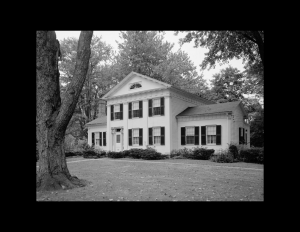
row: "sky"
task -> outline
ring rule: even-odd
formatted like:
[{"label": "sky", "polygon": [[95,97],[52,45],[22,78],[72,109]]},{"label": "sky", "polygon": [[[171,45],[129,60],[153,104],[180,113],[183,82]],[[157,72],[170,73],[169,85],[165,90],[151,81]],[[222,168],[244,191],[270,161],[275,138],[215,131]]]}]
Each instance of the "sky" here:
[{"label": "sky", "polygon": [[[208,49],[202,48],[194,48],[194,41],[184,44],[181,48],[181,50],[186,52],[189,56],[191,60],[197,68],[197,72],[200,74],[203,73],[203,77],[207,82],[210,86],[210,82],[214,73],[219,73],[221,69],[228,67],[230,65],[235,68],[241,71],[244,71],[242,60],[235,60],[237,59],[231,60],[228,64],[221,65],[217,63],[215,69],[211,68],[210,70],[206,69],[207,70],[202,71],[199,66],[203,60]],[[104,41],[112,46],[115,51],[119,50],[118,49],[116,41],[121,42],[120,35],[119,31],[94,31],[93,35],[101,36]],[[186,33],[180,33],[176,36],[174,35],[174,31],[165,31],[164,40],[174,44],[172,51],[175,52],[180,48],[179,39],[184,37]],[[72,37],[79,38],[80,31],[56,31],[56,35],[58,40],[60,41],[68,37]]]}]

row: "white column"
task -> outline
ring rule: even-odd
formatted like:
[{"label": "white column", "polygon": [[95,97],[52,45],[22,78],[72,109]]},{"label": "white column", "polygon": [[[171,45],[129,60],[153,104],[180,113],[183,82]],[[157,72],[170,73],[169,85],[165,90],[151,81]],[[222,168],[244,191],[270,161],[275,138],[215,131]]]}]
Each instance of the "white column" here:
[{"label": "white column", "polygon": [[107,135],[106,143],[108,150],[108,151],[112,151],[112,143],[111,128],[111,110],[110,105],[107,105],[107,128],[106,137]]},{"label": "white column", "polygon": [[128,103],[123,103],[123,129],[124,127],[123,132],[124,140],[123,138],[124,144],[124,150],[128,150]]},{"label": "white column", "polygon": [[174,136],[171,133],[170,122],[171,118],[170,113],[170,98],[169,96],[165,96],[165,116],[168,122],[165,126],[165,145],[167,149],[167,151],[165,152],[170,153],[171,151],[171,136]]},{"label": "white column", "polygon": [[143,148],[145,149],[149,142],[148,139],[148,99],[144,99],[146,100],[143,100]]}]

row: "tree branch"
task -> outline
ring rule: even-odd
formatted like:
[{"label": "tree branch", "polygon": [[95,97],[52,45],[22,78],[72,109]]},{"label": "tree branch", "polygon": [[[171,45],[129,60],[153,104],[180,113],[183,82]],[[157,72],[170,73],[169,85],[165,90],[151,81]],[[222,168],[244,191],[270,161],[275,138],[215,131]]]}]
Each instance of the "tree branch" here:
[{"label": "tree branch", "polygon": [[72,116],[76,106],[79,97],[85,81],[88,69],[90,56],[91,54],[91,50],[90,46],[93,33],[93,31],[82,31],[79,38],[78,45],[76,61],[74,74],[71,82],[68,86],[68,88],[65,93],[64,99],[61,106],[59,113],[56,119],[55,123],[57,127],[60,132],[64,132]]},{"label": "tree branch", "polygon": [[248,39],[257,44],[257,41],[252,38],[246,34],[241,32],[236,32],[239,34],[243,36]]}]

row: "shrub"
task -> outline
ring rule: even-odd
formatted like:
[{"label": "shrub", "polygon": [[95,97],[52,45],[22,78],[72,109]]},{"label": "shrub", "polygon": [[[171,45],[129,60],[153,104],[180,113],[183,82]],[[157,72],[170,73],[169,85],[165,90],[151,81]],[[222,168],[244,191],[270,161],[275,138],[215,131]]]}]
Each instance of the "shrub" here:
[{"label": "shrub", "polygon": [[226,150],[220,149],[218,153],[219,154],[214,155],[211,157],[211,161],[221,163],[233,163],[234,159],[233,155],[227,148]]},{"label": "shrub", "polygon": [[165,156],[164,156],[160,153],[155,150],[156,149],[151,148],[147,148],[142,151],[141,158],[147,160],[157,160],[164,159],[167,157]]},{"label": "shrub", "polygon": [[251,147],[253,148],[244,149],[240,151],[240,156],[242,161],[243,160],[245,162],[255,163],[259,163],[263,164],[264,162],[264,148]]},{"label": "shrub", "polygon": [[124,150],[122,151],[123,155],[124,158],[129,157],[130,157],[130,150]]},{"label": "shrub", "polygon": [[129,157],[136,159],[140,159],[142,155],[144,149],[133,148],[135,149],[130,149],[129,152]]},{"label": "shrub", "polygon": [[111,151],[107,152],[107,157],[112,158],[124,158],[124,153],[122,152],[118,152]]},{"label": "shrub", "polygon": [[228,148],[230,153],[232,154],[234,159],[239,159],[239,154],[238,147],[234,144],[230,143],[232,144],[229,144],[229,148]]},{"label": "shrub", "polygon": [[195,147],[197,148],[191,149],[185,148],[171,151],[170,158],[178,159],[182,159],[184,158],[189,159],[206,160],[210,159],[211,155],[213,154],[215,150],[214,149],[210,149]]},{"label": "shrub", "polygon": [[191,159],[204,160],[209,160],[212,155],[215,151],[214,149],[209,149],[196,147],[196,148],[193,149],[193,153],[191,157]]},{"label": "shrub", "polygon": [[82,156],[84,154],[82,152],[72,151],[67,151],[66,153],[65,151],[65,156],[68,157],[78,156]]},{"label": "shrub", "polygon": [[99,157],[98,156],[97,149],[96,151],[92,145],[92,147],[87,144],[87,146],[86,144],[83,152],[83,158],[101,158]]}]

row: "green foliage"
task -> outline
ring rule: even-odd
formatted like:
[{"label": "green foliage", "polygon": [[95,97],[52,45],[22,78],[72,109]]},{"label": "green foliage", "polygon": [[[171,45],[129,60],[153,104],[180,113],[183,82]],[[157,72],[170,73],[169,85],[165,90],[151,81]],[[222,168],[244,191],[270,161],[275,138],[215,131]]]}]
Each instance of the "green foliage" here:
[{"label": "green foliage", "polygon": [[167,157],[165,156],[164,156],[160,153],[155,150],[156,149],[150,148],[148,148],[143,150],[141,155],[141,159],[150,160],[159,160],[164,159]]},{"label": "green foliage", "polygon": [[250,142],[251,146],[258,147],[264,147],[264,110],[262,109],[261,111],[253,113],[252,115],[252,119],[250,122]]},{"label": "green foliage", "polygon": [[[199,31],[191,31],[186,34],[185,38],[181,39],[181,44],[191,42],[193,39],[195,43],[195,47],[199,47],[197,46],[208,48],[209,50],[201,65],[202,69],[205,69],[208,65],[209,68],[214,67],[216,62],[225,62],[234,58],[240,59],[241,58],[251,64],[263,61],[263,55],[264,31]],[[259,48],[262,44],[262,50]]]},{"label": "green foliage", "polygon": [[116,59],[116,71],[117,69],[116,79],[121,80],[132,71],[134,71],[161,81],[168,83],[177,87],[193,93],[198,93],[207,89],[207,84],[203,78],[197,74],[196,68],[191,61],[187,53],[180,50],[174,53],[171,50],[174,45],[163,41],[163,33],[160,34],[155,31],[128,31],[126,32],[121,32],[121,37],[124,41],[118,44],[120,52]]},{"label": "green foliage", "polygon": [[106,152],[104,150],[96,149],[92,146],[89,146],[88,144],[84,146],[84,149],[82,153],[83,153],[83,158],[96,158],[94,159],[104,157],[106,156]]},{"label": "green foliage", "polygon": [[155,150],[156,149],[150,148],[146,148],[148,149],[135,149],[125,150],[121,152],[113,152],[111,151],[107,153],[107,157],[112,158],[125,158],[127,157],[136,159],[155,160],[164,159],[167,157],[165,156],[164,156],[160,153]]},{"label": "green foliage", "polygon": [[193,148],[194,149],[189,149],[185,147],[185,148],[171,151],[170,158],[179,159],[185,158],[187,159],[206,160],[210,159],[210,158],[214,152],[214,149],[201,148],[197,147]]},{"label": "green foliage", "polygon": [[[116,84],[112,77],[114,76],[113,69],[113,62],[114,56],[111,46],[102,41],[101,37],[93,36],[91,43],[91,55],[86,79],[76,106],[74,114],[67,127],[66,134],[71,133],[74,131],[80,131],[80,137],[87,136],[87,131],[84,127],[85,124],[96,118],[98,113],[99,99]],[[59,61],[60,79],[62,100],[63,100],[65,92],[73,77],[75,67],[77,51],[78,39],[74,38],[68,38],[61,41],[60,42],[62,57],[61,63]]]},{"label": "green foliage", "polygon": [[232,154],[234,159],[238,159],[239,157],[238,147],[234,144],[229,144],[229,148],[228,149],[231,154]]},{"label": "green foliage", "polygon": [[125,158],[124,153],[122,152],[118,152],[111,151],[107,152],[107,157],[110,158]]},{"label": "green foliage", "polygon": [[223,163],[232,163],[234,162],[234,158],[232,153],[227,149],[220,149],[218,153],[212,156],[210,160],[214,162]]},{"label": "green foliage", "polygon": [[243,162],[258,163],[263,164],[264,162],[264,148],[252,147],[253,148],[244,149],[240,151],[240,154],[241,160],[245,161]]}]

